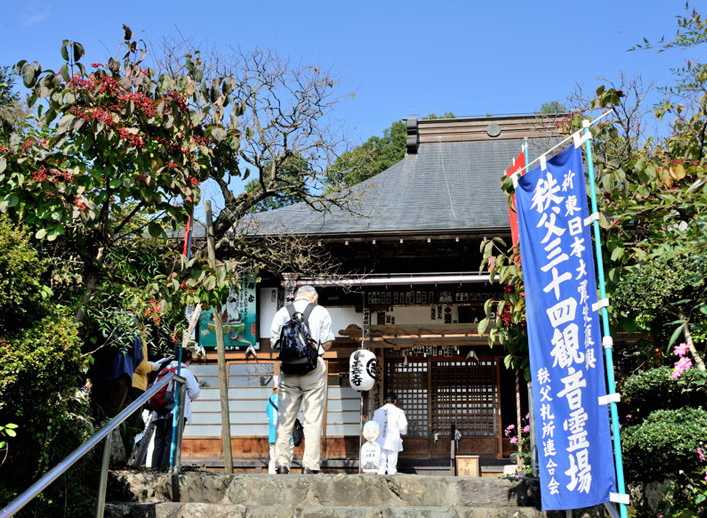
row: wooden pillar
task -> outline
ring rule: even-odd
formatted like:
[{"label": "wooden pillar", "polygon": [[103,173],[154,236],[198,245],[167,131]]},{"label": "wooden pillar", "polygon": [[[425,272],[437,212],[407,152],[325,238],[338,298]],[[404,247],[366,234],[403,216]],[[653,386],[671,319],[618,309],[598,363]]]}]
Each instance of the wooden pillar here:
[{"label": "wooden pillar", "polygon": [[327,439],[328,435],[327,431],[328,423],[328,411],[329,389],[328,379],[329,377],[329,362],[326,358],[324,361],[326,370],[325,377],[325,395],[323,413],[323,417],[321,455],[322,460],[327,460]]}]

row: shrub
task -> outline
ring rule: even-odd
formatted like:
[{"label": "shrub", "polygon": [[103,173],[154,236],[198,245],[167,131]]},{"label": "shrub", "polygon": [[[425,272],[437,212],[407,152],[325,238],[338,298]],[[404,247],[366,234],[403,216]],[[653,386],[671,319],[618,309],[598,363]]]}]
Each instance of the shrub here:
[{"label": "shrub", "polygon": [[696,453],[697,448],[707,444],[707,410],[700,408],[683,408],[675,410],[660,410],[652,412],[642,423],[626,428],[622,434],[625,467],[629,481],[640,483],[646,483],[668,479],[680,480],[686,476],[694,478],[704,470]]},{"label": "shrub", "polygon": [[5,215],[0,215],[0,337],[6,337],[13,334],[30,323],[41,315],[41,309],[43,301],[51,292],[41,282],[41,276],[45,270],[43,262],[29,242],[29,238],[23,230],[11,225]]},{"label": "shrub", "polygon": [[[0,340],[0,423],[18,423],[17,436],[8,441],[8,457],[2,468],[4,473],[12,473],[11,477],[4,476],[0,491],[0,501],[6,501],[25,488],[79,445],[91,431],[86,399],[78,389],[81,379],[82,361],[77,325],[71,317],[57,310],[8,340]],[[36,509],[43,505],[49,505],[62,489],[56,486],[34,504]]]},{"label": "shrub", "polygon": [[676,381],[671,378],[672,368],[665,366],[634,374],[625,380],[621,389],[623,404],[620,406],[628,412],[625,420],[628,424],[635,423],[643,419],[655,410],[666,409],[675,409],[683,407],[703,407],[707,402],[707,372],[693,368],[688,370]]}]

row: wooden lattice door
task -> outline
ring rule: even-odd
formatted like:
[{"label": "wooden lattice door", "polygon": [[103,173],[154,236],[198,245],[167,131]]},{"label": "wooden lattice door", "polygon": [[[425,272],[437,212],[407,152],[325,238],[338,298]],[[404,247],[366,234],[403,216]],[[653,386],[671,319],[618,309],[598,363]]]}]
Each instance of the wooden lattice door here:
[{"label": "wooden lattice door", "polygon": [[468,360],[463,357],[413,357],[403,358],[394,353],[385,356],[385,391],[397,393],[401,408],[405,411],[409,425],[408,434],[404,441],[404,457],[431,457],[448,458],[452,422],[462,434],[460,452],[498,454],[498,439],[500,435],[499,408],[498,365],[495,357],[485,357],[478,360]]}]

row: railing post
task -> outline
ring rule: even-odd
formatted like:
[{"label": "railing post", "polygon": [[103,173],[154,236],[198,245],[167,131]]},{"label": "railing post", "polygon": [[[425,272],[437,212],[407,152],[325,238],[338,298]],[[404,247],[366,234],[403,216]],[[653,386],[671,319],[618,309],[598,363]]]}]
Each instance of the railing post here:
[{"label": "railing post", "polygon": [[111,443],[112,431],[105,438],[103,454],[102,455],[101,467],[98,492],[96,515],[97,518],[103,518],[104,516],[107,487],[108,472],[111,454]]}]

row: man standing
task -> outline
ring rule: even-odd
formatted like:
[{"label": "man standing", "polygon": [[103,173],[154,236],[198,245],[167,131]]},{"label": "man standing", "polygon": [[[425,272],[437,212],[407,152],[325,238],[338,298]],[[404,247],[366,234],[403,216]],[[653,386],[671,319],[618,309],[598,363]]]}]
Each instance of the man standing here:
[{"label": "man standing", "polygon": [[380,430],[380,434],[378,438],[378,442],[381,447],[381,459],[378,474],[385,475],[393,475],[397,473],[397,462],[399,452],[403,450],[401,435],[406,435],[408,424],[404,411],[397,406],[398,402],[396,394],[390,394],[385,399],[385,404],[374,412],[373,420],[378,423]]},{"label": "man standing", "polygon": [[274,375],[273,378],[273,384],[272,393],[268,399],[266,406],[266,413],[268,421],[268,433],[269,453],[268,474],[276,474],[276,456],[275,449],[277,438],[277,431],[279,404],[278,389],[278,376]]},{"label": "man standing", "polygon": [[330,348],[335,337],[331,328],[331,316],[325,308],[317,305],[318,295],[313,286],[302,286],[296,291],[294,302],[283,307],[276,313],[272,324],[271,343],[279,343],[284,326],[289,325],[297,315],[302,315],[303,323],[307,328],[311,342],[307,346],[315,349],[317,357],[313,369],[303,374],[288,372],[287,365],[283,363],[282,367],[279,392],[279,410],[276,449],[276,471],[280,474],[288,473],[293,446],[291,440],[293,429],[300,407],[304,413],[303,425],[305,442],[303,460],[304,474],[319,474],[320,466],[320,448],[323,411],[326,395],[326,382],[327,370],[322,355]]}]

